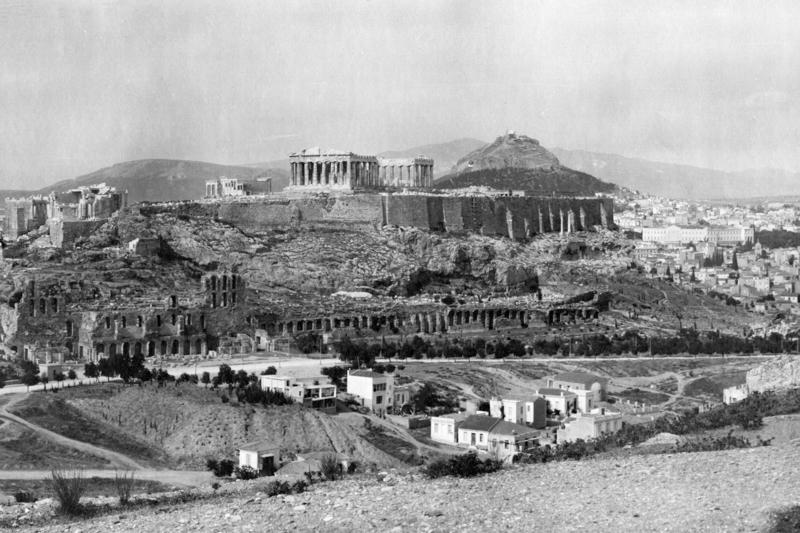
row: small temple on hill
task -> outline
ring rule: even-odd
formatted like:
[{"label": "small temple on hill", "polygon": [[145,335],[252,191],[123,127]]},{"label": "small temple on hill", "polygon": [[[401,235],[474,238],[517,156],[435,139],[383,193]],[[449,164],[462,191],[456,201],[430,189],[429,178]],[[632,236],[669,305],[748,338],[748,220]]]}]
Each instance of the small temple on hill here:
[{"label": "small temple on hill", "polygon": [[420,189],[431,188],[433,180],[433,159],[422,156],[402,159],[383,158],[371,155],[363,155],[337,150],[325,150],[315,147],[302,150],[290,155],[290,190],[341,190],[401,188]]}]

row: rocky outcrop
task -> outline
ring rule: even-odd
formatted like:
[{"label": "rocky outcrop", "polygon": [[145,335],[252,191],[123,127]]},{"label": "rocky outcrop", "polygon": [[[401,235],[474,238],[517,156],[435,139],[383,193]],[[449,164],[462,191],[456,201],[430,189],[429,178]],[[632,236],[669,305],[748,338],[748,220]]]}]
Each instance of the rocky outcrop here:
[{"label": "rocky outcrop", "polygon": [[552,169],[560,166],[558,159],[550,152],[540,145],[539,141],[525,135],[518,135],[513,132],[509,132],[499,137],[492,143],[469,153],[458,161],[451,172],[456,173],[490,169],[511,168],[521,168],[536,169],[541,168]]},{"label": "rocky outcrop", "polygon": [[763,392],[769,390],[783,390],[800,387],[800,356],[794,355],[781,355],[762,364],[748,371],[746,377],[746,381],[748,388],[751,392]]}]

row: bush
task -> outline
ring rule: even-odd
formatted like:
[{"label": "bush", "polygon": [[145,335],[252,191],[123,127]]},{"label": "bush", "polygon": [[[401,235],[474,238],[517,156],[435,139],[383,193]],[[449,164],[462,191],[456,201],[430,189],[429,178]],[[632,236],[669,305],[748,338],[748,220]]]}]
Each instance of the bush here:
[{"label": "bush", "polygon": [[773,514],[769,530],[770,533],[788,533],[800,531],[800,505],[796,505],[778,511]]},{"label": "bush", "polygon": [[20,490],[15,493],[14,497],[17,503],[32,503],[37,501],[37,499],[33,493],[29,491]]},{"label": "bush", "polygon": [[120,502],[123,505],[128,503],[134,486],[134,471],[126,471],[121,474],[117,472],[115,473],[114,486]]},{"label": "bush", "polygon": [[235,467],[235,475],[238,479],[245,480],[250,480],[255,479],[259,477],[259,473],[253,468],[248,466]]},{"label": "bush", "polygon": [[290,484],[284,481],[271,481],[265,488],[265,492],[268,497],[276,496],[282,494],[290,494],[292,490]]},{"label": "bush", "polygon": [[321,458],[321,471],[324,476],[327,480],[331,481],[335,480],[339,473],[339,463],[335,455],[331,454],[327,454]]},{"label": "bush", "polygon": [[59,503],[59,511],[68,515],[75,515],[80,513],[82,509],[80,503],[80,499],[86,489],[86,481],[81,471],[73,471],[54,469],[51,471],[52,479],[52,486],[54,494]]},{"label": "bush", "polygon": [[206,468],[214,473],[215,477],[228,477],[232,475],[234,471],[235,465],[232,460],[224,459],[220,461],[213,459],[208,459],[206,462]]},{"label": "bush", "polygon": [[308,485],[307,481],[301,480],[297,480],[293,485],[292,483],[291,489],[293,493],[298,494],[302,493],[307,489]]},{"label": "bush", "polygon": [[447,458],[443,458],[435,460],[428,464],[425,470],[425,474],[430,478],[437,478],[446,476],[465,477],[472,477],[488,473],[494,472],[502,468],[502,462],[497,460],[492,459],[480,460],[475,453],[468,453]]}]

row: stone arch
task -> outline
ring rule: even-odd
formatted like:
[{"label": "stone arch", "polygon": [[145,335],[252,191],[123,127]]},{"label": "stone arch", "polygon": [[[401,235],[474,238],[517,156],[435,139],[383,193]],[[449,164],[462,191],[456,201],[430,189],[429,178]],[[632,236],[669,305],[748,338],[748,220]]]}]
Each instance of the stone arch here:
[{"label": "stone arch", "polygon": [[162,340],[160,343],[160,355],[163,355],[161,356],[167,355],[167,348],[168,348],[166,340]]},{"label": "stone arch", "polygon": [[40,298],[39,301],[39,312],[42,316],[46,314],[46,301],[44,298]]},{"label": "stone arch", "polygon": [[183,355],[187,355],[191,353],[191,344],[189,339],[186,339],[183,344]]},{"label": "stone arch", "polygon": [[222,284],[222,291],[227,290],[228,286],[228,279],[227,275],[223,275],[221,278]]},{"label": "stone arch", "polygon": [[122,353],[125,357],[130,355],[130,346],[128,341],[122,343]]},{"label": "stone arch", "polygon": [[134,346],[134,355],[138,356],[142,355],[142,343],[138,341],[137,341]]},{"label": "stone arch", "polygon": [[117,347],[116,343],[109,343],[108,349],[108,353],[109,357],[115,356],[117,352]]},{"label": "stone arch", "polygon": [[171,295],[170,298],[170,306],[174,308],[175,307],[177,307],[177,296],[175,295]]},{"label": "stone arch", "polygon": [[171,355],[178,355],[180,351],[180,344],[178,340],[177,339],[173,339],[171,347]]},{"label": "stone arch", "polygon": [[154,341],[150,341],[148,342],[147,343],[147,356],[150,357],[155,356],[155,343]]},{"label": "stone arch", "polygon": [[202,354],[202,339],[199,338],[195,340],[195,353],[198,354]]},{"label": "stone arch", "polygon": [[73,336],[73,324],[72,320],[67,320],[65,323],[66,335],[69,337]]},{"label": "stone arch", "polygon": [[212,290],[216,290],[217,288],[218,279],[216,275],[212,275],[211,278],[211,288]]},{"label": "stone arch", "polygon": [[51,310],[54,314],[59,312],[58,298],[54,297],[52,298],[51,299]]},{"label": "stone arch", "polygon": [[98,343],[95,348],[96,353],[99,358],[104,356],[105,352],[105,348],[103,344],[104,343]]},{"label": "stone arch", "polygon": [[223,292],[222,295],[222,304],[221,302],[222,307],[227,307],[228,300],[227,295],[227,293]]}]

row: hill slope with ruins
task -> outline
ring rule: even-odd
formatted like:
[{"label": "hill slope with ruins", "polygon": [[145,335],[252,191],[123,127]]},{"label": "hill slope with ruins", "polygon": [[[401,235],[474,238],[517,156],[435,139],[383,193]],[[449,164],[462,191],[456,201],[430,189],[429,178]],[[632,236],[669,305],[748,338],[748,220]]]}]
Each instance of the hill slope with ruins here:
[{"label": "hill slope with ruins", "polygon": [[[276,188],[281,188],[288,180],[288,174],[285,169],[275,168],[252,168],[241,166],[232,166],[196,161],[165,159],[145,159],[119,163],[69,180],[65,180],[35,191],[24,191],[24,195],[46,195],[51,192],[99,183],[104,183],[121,191],[127,190],[130,203],[146,201],[152,202],[195,199],[203,197],[205,190],[205,181],[223,176],[251,179],[262,176],[273,177]],[[6,196],[20,196],[21,191],[10,191]]]}]

